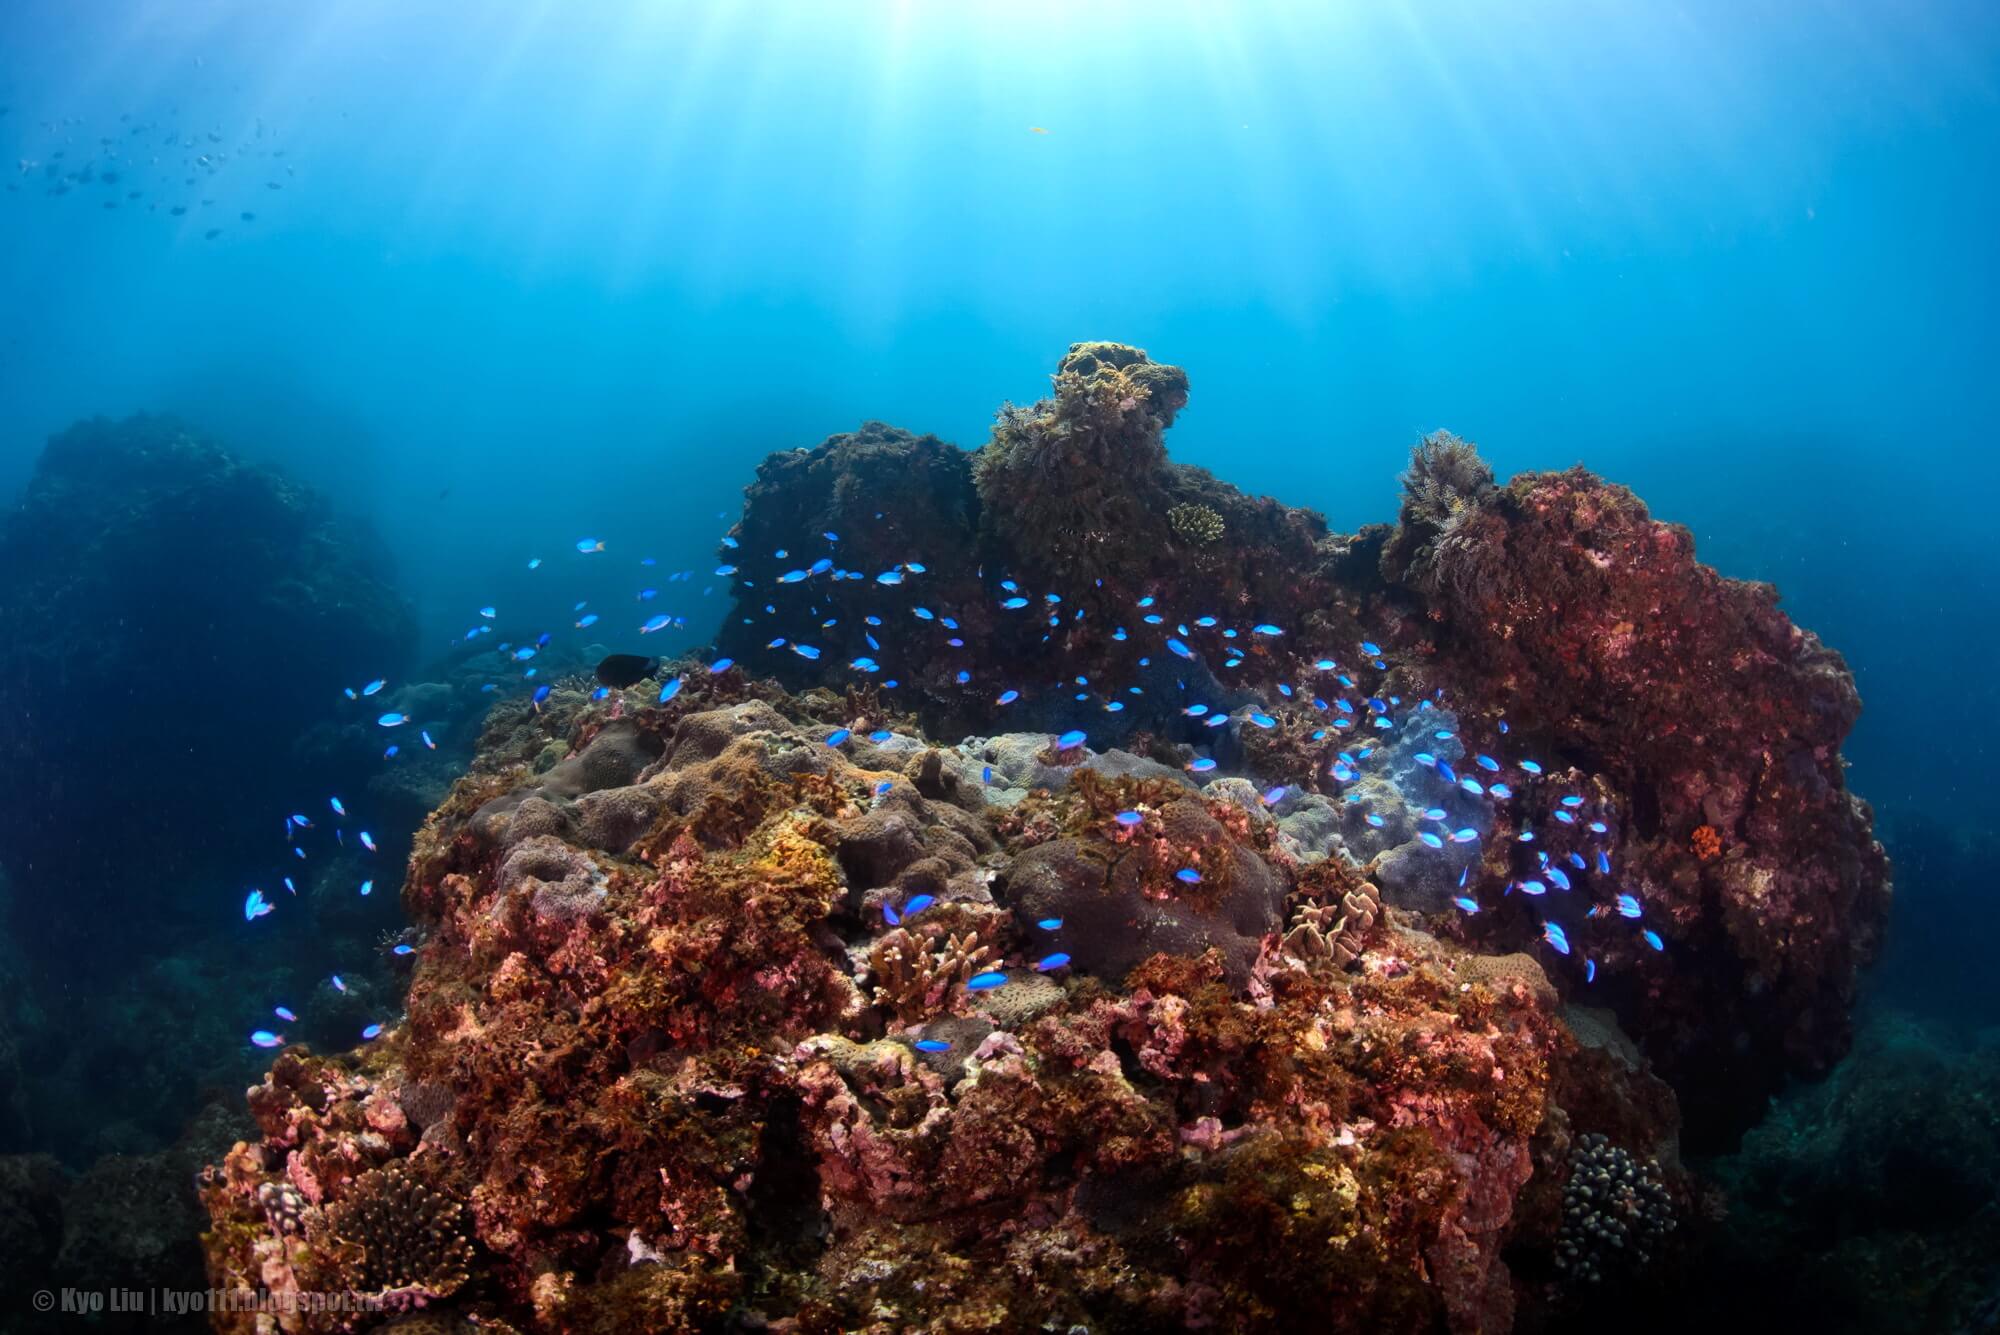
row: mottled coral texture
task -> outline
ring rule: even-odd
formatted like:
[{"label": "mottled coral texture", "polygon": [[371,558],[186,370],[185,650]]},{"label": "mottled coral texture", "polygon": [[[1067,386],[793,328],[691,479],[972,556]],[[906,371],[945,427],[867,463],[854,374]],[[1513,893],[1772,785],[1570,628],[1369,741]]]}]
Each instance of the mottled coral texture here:
[{"label": "mottled coral texture", "polygon": [[[1619,1106],[1643,1104],[1647,1076],[1584,1066],[1545,988],[1473,968],[1457,947],[1378,918],[1365,885],[1318,905],[1333,881],[1308,879],[1228,802],[1180,792],[1135,834],[1105,818],[1104,808],[1162,796],[1162,780],[1097,778],[1037,797],[1054,838],[1004,833],[1003,808],[923,796],[939,770],[929,749],[824,746],[834,698],[788,697],[730,675],[695,678],[673,703],[595,702],[570,687],[496,736],[531,725],[587,754],[615,703],[661,758],[637,777],[661,815],[619,855],[538,833],[506,842],[535,774],[489,754],[419,838],[405,898],[426,929],[404,1023],[352,1060],[287,1050],[250,1098],[262,1134],[204,1175],[213,1279],[285,1290],[360,1285],[533,1329],[716,1330],[751,1313],[789,1329],[1022,1330],[1050,1322],[1132,1331],[1181,1327],[1504,1330],[1517,1302],[1547,1304],[1555,1291],[1514,1281],[1502,1249],[1547,1250],[1554,1231],[1523,1232],[1513,1202],[1535,1172],[1559,1173],[1573,1129],[1551,1092],[1560,1071]],[[1228,919],[1232,896],[1268,897],[1249,949],[1103,920],[1092,935],[1129,940],[1095,973],[1034,974],[1048,938],[1008,902],[1018,863],[1058,845],[1119,872],[1087,894]],[[1168,868],[1191,856],[1238,868],[1239,887],[1177,904]],[[355,1249],[392,1228],[419,1229],[437,1263],[407,1273]],[[930,859],[937,902],[890,928],[879,906],[909,900],[895,882]],[[1326,925],[1346,953],[1281,948],[1286,914]],[[423,1184],[424,1207],[381,1219],[387,1173]],[[997,962],[1011,981],[990,994],[961,986],[971,966]],[[934,960],[942,986],[911,986],[894,953]],[[1647,1145],[1672,1133],[1671,1100],[1657,1101]],[[461,1282],[454,1239],[463,1218],[472,1257]]]}]

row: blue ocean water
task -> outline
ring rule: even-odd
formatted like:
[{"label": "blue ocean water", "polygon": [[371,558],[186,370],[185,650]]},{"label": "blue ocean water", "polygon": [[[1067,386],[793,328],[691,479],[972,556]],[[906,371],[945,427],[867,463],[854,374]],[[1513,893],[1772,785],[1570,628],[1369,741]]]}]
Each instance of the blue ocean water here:
[{"label": "blue ocean water", "polygon": [[[1071,341],[1116,338],[1189,369],[1194,397],[1168,440],[1174,456],[1352,527],[1390,519],[1411,443],[1440,426],[1475,440],[1500,474],[1584,462],[1695,532],[1701,556],[1727,574],[1777,583],[1789,613],[1848,657],[1867,708],[1845,751],[1903,875],[1878,1000],[1973,1027],[2000,1018],[1984,976],[2000,689],[1989,667],[2000,635],[1994,310],[2000,295],[2000,10],[1987,3],[1256,3],[492,3],[380,0],[310,6],[156,0],[18,0],[0,12],[0,495],[16,495],[49,438],[79,418],[164,410],[326,493],[347,521],[381,533],[417,619],[418,657],[446,654],[491,604],[546,622],[602,591],[587,573],[540,580],[527,566],[588,537],[702,571],[759,460],[876,418],[976,447],[1001,399],[1031,401]],[[723,611],[695,582],[677,593],[676,646],[704,641]],[[243,882],[272,874],[263,848],[212,894],[227,927]],[[249,639],[213,650],[283,660],[286,645]],[[233,720],[242,749],[289,747]],[[97,178],[57,191],[82,162]]]}]

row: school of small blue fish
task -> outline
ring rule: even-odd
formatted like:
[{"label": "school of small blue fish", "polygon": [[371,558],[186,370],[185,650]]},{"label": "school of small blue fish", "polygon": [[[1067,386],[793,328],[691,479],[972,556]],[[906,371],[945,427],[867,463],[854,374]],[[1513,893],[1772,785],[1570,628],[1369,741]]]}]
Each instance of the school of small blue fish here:
[{"label": "school of small blue fish", "polygon": [[[1637,924],[1645,912],[1638,893],[1615,885],[1609,847],[1618,813],[1582,793],[1554,791],[1541,760],[1474,752],[1467,775],[1436,755],[1420,751],[1415,759],[1434,772],[1440,791],[1422,811],[1414,840],[1429,851],[1481,842],[1503,813],[1515,828],[1517,874],[1492,886],[1464,884],[1476,860],[1462,871],[1453,904],[1466,916],[1480,913],[1518,892],[1537,915],[1542,943],[1557,957],[1572,957],[1585,983],[1595,981],[1599,963],[1572,943],[1578,928],[1601,919]],[[916,558],[876,571],[846,569],[838,563],[839,535],[823,532],[829,553],[805,562],[783,547],[772,553],[767,583],[808,595],[803,607],[791,593],[781,613],[776,593],[760,609],[776,631],[766,646],[818,662],[824,650],[796,637],[809,627],[814,639],[857,631],[867,652],[832,660],[890,692],[900,685],[891,665],[902,651],[918,662],[943,649],[963,649],[958,610],[917,600],[927,566]],[[1447,718],[1440,697],[1410,701],[1372,693],[1362,675],[1389,671],[1388,651],[1372,640],[1360,640],[1354,664],[1319,651],[1297,655],[1297,678],[1273,684],[1281,701],[1322,714],[1315,743],[1351,733],[1357,740],[1340,751],[1325,772],[1331,786],[1278,783],[1262,790],[1262,805],[1275,810],[1294,793],[1318,792],[1356,802],[1378,740],[1407,728],[1425,728],[1435,743],[1459,738],[1463,724],[1431,725],[1425,719]],[[1294,638],[1276,621],[1257,621],[1240,631],[1206,609],[1186,618],[1169,612],[1155,593],[1133,599],[1131,624],[1112,624],[1105,633],[1116,643],[1151,634],[1171,658],[1227,673],[1258,652],[1269,662]],[[1055,590],[1036,594],[1014,576],[994,579],[994,607],[1055,631],[1074,633],[1086,615]],[[820,582],[857,582],[912,601],[900,609],[886,601],[858,627],[845,627],[810,601],[811,590]],[[1281,719],[1258,703],[1230,706],[1197,699],[1175,703],[1176,712],[1222,739],[1233,729],[1275,730]],[[1147,690],[1137,682],[1107,685],[1079,674],[1056,685],[1076,705],[1115,715]],[[532,708],[540,709],[552,691],[533,662],[555,639],[545,630],[526,643],[499,642],[499,660],[518,668]],[[1034,683],[1006,681],[997,669],[957,669],[955,683],[985,690],[994,707],[1010,706],[1034,693]],[[761,560],[727,534],[720,541],[736,558],[713,567],[713,575],[753,590],[759,582],[745,564]],[[576,558],[600,572],[617,567],[612,543],[589,536],[573,541]],[[689,627],[686,613],[655,612],[627,626],[641,638]],[[1442,798],[1447,792],[1484,803],[1486,817],[1452,827]],[[491,635],[504,607],[498,600],[479,606],[465,641]],[[571,631],[594,631],[606,622],[587,597],[571,606]],[[309,857],[301,835],[315,824],[300,814],[284,823],[293,858]],[[1086,748],[1090,734],[1079,726],[1051,738],[1057,754]],[[271,915],[276,905],[253,889],[242,904],[247,923]],[[892,927],[930,904],[926,895],[901,906],[883,905],[884,920]],[[350,700],[366,700],[392,688],[388,679],[376,678],[342,693]],[[1199,749],[1185,767],[1195,777],[1217,774],[1220,761]],[[1004,985],[1006,973],[993,969],[968,979],[967,989],[981,991]],[[662,678],[655,703],[671,702],[685,686],[685,674]],[[400,708],[373,716],[379,729],[399,729],[415,721]],[[671,573],[660,583],[691,591],[699,576],[693,566]],[[1066,968],[1070,956],[1058,950],[1027,966],[1045,972]],[[841,725],[824,735],[824,745],[838,749],[854,739],[854,731]],[[1652,926],[1636,928],[1647,948],[1664,953],[1668,943]],[[1143,811],[1117,812],[1115,823],[1126,830],[1141,826]],[[251,1038],[259,1046],[281,1046],[283,1036],[259,1029]],[[649,585],[631,595],[641,605],[660,599],[662,588]],[[1201,884],[1202,872],[1191,865],[1174,873],[1186,886]],[[325,799],[334,816],[345,822],[350,811],[337,795]],[[1388,826],[1384,814],[1369,809],[1361,818],[1374,830]],[[717,675],[735,667],[731,658],[714,658],[706,670]],[[373,855],[378,846],[368,831],[357,831],[359,845]],[[866,738],[879,745],[894,734],[878,728]],[[406,958],[417,948],[403,941],[391,953]],[[418,731],[426,748],[438,746],[427,727]],[[334,827],[335,843],[347,848],[345,826]],[[392,743],[382,759],[393,764],[402,752]],[[898,614],[915,634],[890,629]],[[1037,926],[1056,933],[1062,921],[1045,919]],[[1511,726],[1500,718],[1493,731],[1506,738]],[[526,569],[538,572],[548,563],[534,556]],[[507,688],[496,680],[481,689],[498,694]],[[874,789],[879,798],[895,786],[886,780]],[[612,693],[600,685],[591,694],[600,701]],[[370,894],[374,880],[364,879],[359,893]],[[1140,669],[1153,668],[1152,657],[1139,658]]]}]

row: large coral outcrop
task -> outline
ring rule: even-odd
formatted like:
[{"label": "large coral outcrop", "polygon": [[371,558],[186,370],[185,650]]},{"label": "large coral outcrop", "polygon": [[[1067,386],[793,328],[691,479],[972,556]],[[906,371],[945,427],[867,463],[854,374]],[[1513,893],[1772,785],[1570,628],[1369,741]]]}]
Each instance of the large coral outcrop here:
[{"label": "large coral outcrop", "polygon": [[[1631,493],[1580,470],[1498,481],[1469,441],[1440,431],[1414,449],[1398,524],[1333,535],[1316,514],[1244,494],[1167,458],[1164,434],[1188,398],[1186,375],[1126,346],[1075,345],[1040,403],[1003,411],[987,444],[970,456],[878,425],[766,463],[728,549],[738,596],[722,650],[791,686],[868,691],[903,704],[936,736],[1084,726],[1092,737],[1178,766],[1196,755],[1285,794],[1274,809],[1287,852],[1340,858],[1373,877],[1386,898],[1497,954],[1533,946],[1553,921],[1580,948],[1554,985],[1612,1011],[1687,1094],[1692,1132],[1706,1144],[1733,1139],[1788,1077],[1821,1074],[1848,1046],[1848,1010],[1886,919],[1890,878],[1865,805],[1846,789],[1839,750],[1860,706],[1845,664],[1779,610],[1772,589],[1725,579],[1698,563],[1687,530],[1653,519]],[[1461,897],[1498,910],[1444,927]],[[1514,885],[1558,887],[1528,911]],[[1634,895],[1642,920],[1627,924],[1618,894]],[[1559,860],[1558,879],[1540,876],[1542,853]]]},{"label": "large coral outcrop", "polygon": [[1632,939],[1604,951],[1623,1013],[1673,1079],[1699,1128],[1744,1126],[1789,1073],[1822,1074],[1846,1049],[1858,971],[1876,955],[1891,893],[1886,858],[1872,836],[1870,808],[1846,788],[1839,747],[1859,714],[1860,700],[1842,658],[1784,616],[1772,587],[1726,579],[1696,561],[1689,531],[1654,519],[1632,492],[1576,470],[1524,475],[1453,514],[1445,531],[1411,515],[1385,554],[1385,573],[1418,597],[1398,639],[1422,654],[1412,682],[1447,687],[1468,723],[1467,742],[1501,749],[1493,719],[1511,722],[1510,743],[1574,765],[1613,794],[1621,819],[1617,866],[1676,944],[1669,960]]},{"label": "large coral outcrop", "polygon": [[[1059,788],[960,779],[979,759],[934,746],[902,717],[821,692],[792,696],[733,672],[694,675],[670,703],[559,685],[539,713],[502,705],[481,758],[420,835],[404,898],[425,931],[403,1023],[351,1059],[286,1049],[249,1100],[260,1130],[203,1175],[212,1281],[301,1292],[342,1287],[433,1297],[432,1315],[536,1330],[1021,1329],[1506,1330],[1517,1306],[1561,1303],[1563,1290],[1519,1277],[1503,1254],[1552,1261],[1561,1212],[1532,1200],[1531,1181],[1559,1193],[1574,1136],[1596,1130],[1649,1155],[1672,1140],[1673,1115],[1654,1082],[1577,1044],[1546,987],[1475,967],[1477,956],[1384,915],[1371,886],[1303,868],[1278,845],[1275,822],[1116,753],[1075,755],[1039,771]],[[595,792],[643,790],[646,827],[608,849],[572,816]],[[368,1240],[415,1228],[438,1261],[419,1276],[375,1268]],[[1103,868],[1104,880],[1049,888],[1038,870],[1053,857]],[[1185,917],[1173,931],[1093,908],[1099,898]],[[529,733],[565,746],[571,759],[537,774]],[[585,759],[603,747],[649,758],[639,771]],[[1319,925],[1323,951],[1279,932],[1286,920]],[[515,838],[534,794],[557,814]],[[281,1329],[335,1329],[336,1318],[303,1315]],[[550,894],[583,912],[540,912]],[[1651,1120],[1598,1112],[1650,1107]]]}]

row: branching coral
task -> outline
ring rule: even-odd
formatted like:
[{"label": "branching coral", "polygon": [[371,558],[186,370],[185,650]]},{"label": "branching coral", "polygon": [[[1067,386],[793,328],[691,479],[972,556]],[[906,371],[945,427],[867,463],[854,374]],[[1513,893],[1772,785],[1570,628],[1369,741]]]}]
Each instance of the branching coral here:
[{"label": "branching coral", "polygon": [[910,1023],[927,1019],[947,1008],[952,992],[1000,957],[992,945],[983,940],[978,929],[946,936],[941,945],[933,950],[930,941],[900,927],[880,938],[870,952],[869,965],[874,981],[873,1001],[892,1011],[901,1022]]},{"label": "branching coral", "polygon": [[1167,515],[1170,526],[1181,540],[1189,545],[1202,546],[1213,544],[1222,538],[1226,527],[1222,516],[1210,506],[1197,503],[1183,503],[1170,508]]},{"label": "branching coral", "polygon": [[324,1222],[328,1241],[345,1254],[345,1279],[355,1292],[414,1302],[450,1296],[466,1283],[476,1254],[469,1239],[470,1222],[463,1205],[400,1159],[384,1168],[372,1170],[355,1181],[344,1198],[326,1210]]}]

